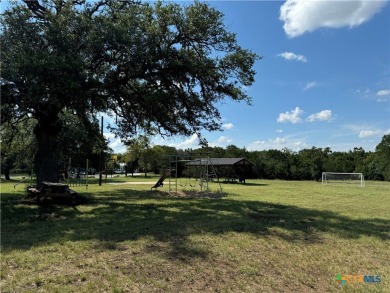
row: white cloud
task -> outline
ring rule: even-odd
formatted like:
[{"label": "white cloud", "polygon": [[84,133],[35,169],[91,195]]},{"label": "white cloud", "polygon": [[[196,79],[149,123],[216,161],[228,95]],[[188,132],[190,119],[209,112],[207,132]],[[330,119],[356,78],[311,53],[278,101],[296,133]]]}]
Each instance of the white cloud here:
[{"label": "white cloud", "polygon": [[340,130],[341,131],[337,132],[337,137],[344,137],[347,135],[354,135],[359,134],[359,133],[362,129],[363,128],[371,128],[371,126],[370,125],[354,124],[343,124],[345,125],[340,125]]},{"label": "white cloud", "polygon": [[231,123],[226,123],[222,125],[222,128],[227,129],[231,129],[235,126]]},{"label": "white cloud", "polygon": [[282,138],[278,137],[272,142],[275,144],[285,144],[286,141],[285,138]]},{"label": "white cloud", "polygon": [[124,145],[122,148],[119,148],[114,152],[118,153],[123,154],[127,152],[127,149]]},{"label": "white cloud", "polygon": [[311,32],[319,28],[323,27],[327,28],[356,27],[369,20],[384,7],[387,5],[387,1],[383,0],[371,1],[364,0],[348,1],[329,1],[307,0],[287,0],[280,8],[280,12],[279,19],[284,22],[283,28],[288,37],[296,37],[307,32]]},{"label": "white cloud", "polygon": [[278,137],[274,139],[262,140],[260,140],[256,141],[249,144],[248,149],[250,151],[263,150],[276,149],[281,150],[285,148],[295,151],[299,151],[300,150],[308,147],[307,143],[304,142],[304,141],[286,137],[284,138]]},{"label": "white cloud", "polygon": [[126,152],[126,148],[122,142],[120,138],[116,138],[114,134],[113,133],[105,132],[107,133],[103,133],[103,135],[109,142],[108,147],[109,147],[116,153],[122,153]]},{"label": "white cloud", "polygon": [[390,133],[390,129],[386,130],[382,131],[384,130],[375,129],[377,130],[361,130],[359,134],[359,138],[364,138],[374,136],[381,136]]},{"label": "white cloud", "polygon": [[303,110],[298,107],[294,108],[296,109],[289,111],[291,112],[280,113],[278,119],[277,117],[277,122],[283,123],[286,122],[290,122],[294,124],[295,124],[302,121],[303,120],[299,117],[305,112]]},{"label": "white cloud", "polygon": [[217,143],[223,144],[227,143],[231,143],[233,141],[230,137],[226,136],[222,136],[220,137],[219,137],[217,141],[219,142]]},{"label": "white cloud", "polygon": [[281,57],[286,60],[293,61],[307,62],[307,58],[305,56],[293,53],[294,52],[284,52],[277,55],[280,57]]},{"label": "white cloud", "polygon": [[108,133],[103,133],[103,136],[107,139],[114,139],[115,137],[116,136],[112,133],[106,132]]},{"label": "white cloud", "polygon": [[377,96],[385,96],[390,94],[390,90],[388,89],[384,90],[381,90],[377,92]]},{"label": "white cloud", "polygon": [[286,140],[287,139],[278,137],[275,139],[269,139],[265,141],[256,141],[250,144],[249,148],[247,149],[252,150],[258,150],[263,149],[261,150],[268,149],[280,149],[284,147],[284,146],[281,145],[285,145]]},{"label": "white cloud", "polygon": [[118,146],[122,147],[123,145],[120,139],[118,138],[114,140],[112,140],[110,141],[109,146],[110,148],[114,149],[118,147]]},{"label": "white cloud", "polygon": [[293,145],[292,150],[301,150],[305,148],[308,148],[308,144],[304,142],[300,141],[297,141],[293,143],[292,145],[292,147]]},{"label": "white cloud", "polygon": [[182,142],[177,144],[173,144],[169,145],[180,149],[192,148],[196,148],[199,146],[199,142],[197,134],[193,134],[192,136],[186,139]]},{"label": "white cloud", "polygon": [[278,133],[282,133],[284,131],[281,129],[277,129],[276,132]]},{"label": "white cloud", "polygon": [[319,86],[318,85],[318,83],[316,82],[307,82],[304,88],[304,92],[305,91],[311,88]]},{"label": "white cloud", "polygon": [[367,88],[363,90],[359,89],[356,90],[356,93],[361,94],[365,94],[366,95],[370,93],[372,91],[368,88]]},{"label": "white cloud", "polygon": [[328,121],[332,119],[333,118],[331,110],[323,110],[323,111],[313,114],[310,115],[310,116],[305,120],[309,122],[320,121]]}]

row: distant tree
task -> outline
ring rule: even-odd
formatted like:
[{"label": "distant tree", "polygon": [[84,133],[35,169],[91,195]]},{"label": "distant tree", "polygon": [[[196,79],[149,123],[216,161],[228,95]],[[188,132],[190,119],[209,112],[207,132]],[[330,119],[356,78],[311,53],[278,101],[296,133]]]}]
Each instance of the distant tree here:
[{"label": "distant tree", "polygon": [[375,152],[369,152],[367,156],[363,162],[364,167],[362,173],[363,173],[366,180],[384,180],[384,179],[381,168],[381,163],[379,159],[378,154]]},{"label": "distant tree", "polygon": [[375,152],[376,150],[376,155],[374,160],[373,161],[376,165],[378,169],[378,173],[382,174],[383,180],[390,181],[390,134],[388,134],[383,136],[381,141],[376,147]]},{"label": "distant tree", "polygon": [[254,81],[255,72],[252,67],[258,56],[250,51],[240,47],[234,34],[229,32],[223,22],[223,14],[204,3],[196,2],[190,5],[158,2],[151,4],[134,1],[120,1],[102,0],[96,1],[54,0],[36,1],[24,0],[27,6],[19,2],[11,2],[9,10],[3,12],[0,32],[2,77],[1,82],[1,122],[29,118],[37,121],[34,131],[37,141],[37,152],[35,156],[35,164],[38,185],[42,180],[57,181],[60,138],[64,127],[59,115],[66,110],[76,114],[84,124],[96,122],[98,113],[103,112],[113,114],[117,119],[117,127],[111,130],[124,140],[136,135],[140,130],[146,133],[160,133],[164,135],[191,135],[205,129],[211,131],[221,130],[220,115],[217,104],[225,99],[252,102],[242,86],[250,86]]},{"label": "distant tree", "polygon": [[186,151],[186,155],[191,155],[197,157],[207,157],[207,156],[211,158],[221,158],[226,157],[226,151],[224,148],[220,147],[215,147],[217,146],[211,147],[213,146],[207,146],[209,147],[204,147],[194,150],[188,150]]},{"label": "distant tree", "polygon": [[152,149],[152,145],[150,136],[145,135],[141,135],[136,138],[133,138],[128,145],[126,157],[128,161],[133,162],[138,162],[138,168],[143,168],[145,177],[147,177],[147,173],[149,169],[148,166],[149,164],[149,167],[154,157],[154,153]]},{"label": "distant tree", "polygon": [[379,153],[382,157],[389,159],[386,161],[390,161],[390,134],[387,134],[383,136],[381,142],[376,146],[375,151]]},{"label": "distant tree", "polygon": [[328,147],[324,149],[320,148],[313,147],[310,149],[304,149],[298,153],[302,166],[303,170],[305,173],[305,178],[301,179],[313,179],[317,181],[321,180],[322,174],[325,170],[325,163],[331,151]]},{"label": "distant tree", "polygon": [[[126,177],[128,173],[131,173],[131,176],[134,176],[134,173],[137,169],[139,165],[139,163],[137,159],[133,160],[126,161],[126,171],[125,175],[126,173]],[[127,158],[126,155],[125,157]]]},{"label": "distant tree", "polygon": [[151,170],[156,174],[162,174],[165,170],[169,168],[169,162],[170,158],[174,160],[175,160],[174,156],[176,155],[178,156],[178,160],[185,160],[190,158],[189,153],[184,151],[180,153],[180,150],[176,150],[176,148],[169,146],[164,146],[156,145],[152,147],[152,152],[153,158],[152,156],[150,164],[151,166]]},{"label": "distant tree", "polygon": [[249,160],[254,164],[253,168],[254,174],[255,172],[255,177],[260,178],[267,178],[266,171],[266,163],[265,165],[266,159],[266,155],[265,151],[255,151],[249,153]]},{"label": "distant tree", "polygon": [[12,169],[18,169],[25,173],[30,173],[31,171],[33,161],[33,157],[36,150],[36,141],[34,135],[32,135],[32,131],[35,126],[32,120],[23,120],[13,123],[11,122],[2,124],[0,128],[1,140],[1,171],[4,175],[6,180],[11,180],[10,174]]},{"label": "distant tree", "polygon": [[228,145],[226,148],[225,155],[226,157],[235,158],[245,157],[247,153],[247,150],[244,148],[240,148],[234,145]]},{"label": "distant tree", "polygon": [[353,172],[359,173],[363,173],[364,167],[364,161],[367,156],[367,154],[363,148],[361,147],[356,147],[352,150],[354,151],[349,151],[349,153],[353,160],[354,166],[354,170]]},{"label": "distant tree", "polygon": [[226,157],[226,150],[224,148],[215,146],[215,148],[214,146],[212,152],[211,156],[214,157],[218,158],[222,158]]},{"label": "distant tree", "polygon": [[267,172],[269,178],[274,179],[289,179],[290,166],[289,163],[289,153],[284,150],[283,151],[279,150],[268,150],[266,153],[266,174]]},{"label": "distant tree", "polygon": [[331,172],[340,172],[349,173],[354,171],[355,166],[353,161],[353,157],[349,153],[345,152],[332,152],[328,157],[325,162],[324,167],[324,171]]},{"label": "distant tree", "polygon": [[89,120],[82,122],[78,116],[68,112],[65,112],[59,115],[62,126],[62,130],[58,137],[58,141],[62,142],[58,145],[59,151],[59,157],[61,161],[65,162],[65,166],[70,158],[71,160],[72,167],[85,167],[87,158],[89,161],[89,167],[97,169],[99,166],[99,157],[101,149],[105,155],[113,152],[108,146],[108,141],[101,134],[97,121],[91,121]]}]

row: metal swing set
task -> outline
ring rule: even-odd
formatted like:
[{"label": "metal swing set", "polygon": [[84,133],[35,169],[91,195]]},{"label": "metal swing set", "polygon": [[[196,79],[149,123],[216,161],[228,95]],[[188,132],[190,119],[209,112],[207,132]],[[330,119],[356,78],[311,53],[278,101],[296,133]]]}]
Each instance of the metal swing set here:
[{"label": "metal swing set", "polygon": [[[177,195],[178,191],[178,186],[184,188],[188,186],[192,188],[199,186],[200,188],[200,192],[209,192],[209,181],[213,181],[216,177],[219,187],[219,191],[222,192],[222,187],[219,181],[219,178],[211,161],[210,158],[202,158],[191,160],[186,159],[182,156],[172,155],[174,156],[169,156],[169,167],[165,173],[164,180],[169,178],[168,191],[170,193],[172,192],[171,185],[172,182],[175,187],[174,191]],[[183,163],[186,165],[184,167],[187,171],[190,167],[195,168],[195,172],[189,173],[190,172],[185,172],[186,175],[184,179],[178,176],[178,165]],[[151,188],[156,188],[164,184],[157,184]],[[195,174],[195,177],[190,175]],[[196,180],[191,180],[194,178]],[[191,165],[188,164],[191,162]],[[161,177],[159,181],[162,179]]]},{"label": "metal swing set", "polygon": [[205,191],[209,192],[209,182],[215,180],[213,179],[217,179],[217,182],[219,186],[220,192],[222,192],[222,188],[220,183],[219,181],[219,177],[209,157],[205,158],[201,158],[190,161],[192,165],[186,164],[186,168],[192,167],[195,168],[196,172],[196,178],[195,176],[196,183],[194,184],[189,183],[191,187],[195,187],[197,183],[197,182],[199,178],[199,182],[200,190],[201,192]]}]

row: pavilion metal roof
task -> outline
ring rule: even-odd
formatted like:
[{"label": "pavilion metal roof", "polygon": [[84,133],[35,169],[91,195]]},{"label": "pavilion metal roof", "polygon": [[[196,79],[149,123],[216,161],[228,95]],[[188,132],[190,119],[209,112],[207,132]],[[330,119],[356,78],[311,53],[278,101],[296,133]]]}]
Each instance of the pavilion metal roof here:
[{"label": "pavilion metal roof", "polygon": [[186,164],[188,166],[196,166],[210,164],[208,165],[219,166],[227,166],[248,165],[252,165],[254,164],[244,158],[203,158],[199,159],[196,159],[191,161]]}]

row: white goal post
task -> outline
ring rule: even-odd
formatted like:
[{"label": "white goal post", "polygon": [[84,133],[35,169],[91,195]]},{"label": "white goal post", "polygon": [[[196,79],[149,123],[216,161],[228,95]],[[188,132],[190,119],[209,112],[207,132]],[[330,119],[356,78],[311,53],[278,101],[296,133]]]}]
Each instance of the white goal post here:
[{"label": "white goal post", "polygon": [[329,172],[323,172],[322,175],[322,184],[339,183],[359,184],[361,187],[365,186],[364,177],[362,173],[349,173]]}]

